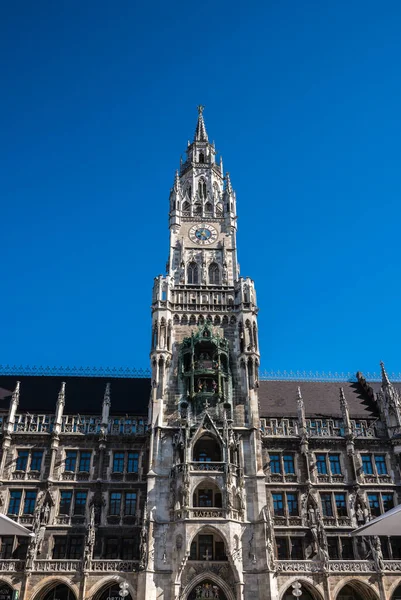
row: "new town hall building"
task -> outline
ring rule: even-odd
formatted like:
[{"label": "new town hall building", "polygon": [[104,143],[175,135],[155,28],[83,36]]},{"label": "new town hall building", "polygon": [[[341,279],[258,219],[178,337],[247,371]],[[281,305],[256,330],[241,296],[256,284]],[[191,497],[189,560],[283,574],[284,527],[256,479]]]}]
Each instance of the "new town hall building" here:
[{"label": "new town hall building", "polygon": [[358,372],[352,381],[260,380],[256,290],[252,280],[239,274],[236,239],[237,217],[236,197],[229,176],[208,139],[201,106],[193,142],[189,143],[170,195],[170,252],[166,275],[155,278],[152,303],[151,377],[41,374],[5,373],[0,376],[2,448],[0,462],[0,511],[35,532],[33,537],[2,536],[0,550],[0,600],[90,600],[193,600],[204,597],[225,600],[294,600],[293,589],[305,600],[394,600],[401,597],[401,538],[350,538],[352,529],[400,502],[401,396],[382,365],[382,381],[371,382]]}]

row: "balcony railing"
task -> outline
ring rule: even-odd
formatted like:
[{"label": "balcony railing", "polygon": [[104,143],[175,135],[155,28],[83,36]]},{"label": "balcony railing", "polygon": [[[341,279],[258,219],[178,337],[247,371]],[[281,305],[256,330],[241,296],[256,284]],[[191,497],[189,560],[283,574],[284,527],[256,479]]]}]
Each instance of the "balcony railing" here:
[{"label": "balcony railing", "polygon": [[190,465],[190,470],[197,472],[212,472],[210,471],[219,472],[224,472],[226,463],[222,462],[191,462]]},{"label": "balcony railing", "polygon": [[47,559],[43,560],[34,560],[33,570],[37,572],[70,572],[72,573],[80,570],[82,563],[80,560],[71,560],[67,559],[63,560],[53,559]]},{"label": "balcony railing", "polygon": [[[297,437],[299,434],[300,426],[297,419],[285,418],[282,419],[278,418],[261,418],[260,423],[262,434],[267,437]],[[342,419],[306,419],[306,428],[307,432],[310,437],[321,437],[325,438],[332,437],[345,437],[345,428]],[[384,431],[381,423],[376,420],[351,420],[352,434],[358,438],[372,438],[383,437]]]},{"label": "balcony railing", "polygon": [[0,561],[0,571],[3,572],[20,572],[24,570],[25,566],[25,560],[4,559]]},{"label": "balcony railing", "polygon": [[[375,563],[372,561],[360,560],[330,560],[328,564],[329,572],[336,573],[355,573],[376,572]],[[276,566],[279,571],[287,573],[312,573],[325,570],[322,561],[308,560],[281,560],[276,562]],[[394,563],[398,561],[390,561]]]},{"label": "balcony railing", "polygon": [[137,571],[139,567],[139,561],[125,560],[117,560],[97,559],[91,561],[88,570],[94,572],[130,572]]},{"label": "balcony railing", "polygon": [[[15,416],[14,433],[52,433],[55,425],[55,415],[51,415],[20,413]],[[101,415],[63,415],[61,425],[61,433],[94,434],[99,434],[101,430]],[[109,417],[107,428],[106,434],[110,435],[143,435],[147,429],[147,422],[144,418],[133,416],[126,416],[124,417]]]}]

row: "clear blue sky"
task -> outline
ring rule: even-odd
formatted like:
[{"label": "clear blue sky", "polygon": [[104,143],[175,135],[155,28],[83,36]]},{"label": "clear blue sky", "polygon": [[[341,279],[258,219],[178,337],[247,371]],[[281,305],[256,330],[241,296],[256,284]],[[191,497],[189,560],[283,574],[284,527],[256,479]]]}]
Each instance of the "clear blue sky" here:
[{"label": "clear blue sky", "polygon": [[27,0],[0,6],[1,97],[0,110],[1,298],[0,364],[46,365],[147,366],[150,340],[150,308],[153,277],[163,272],[168,254],[168,198],[176,167],[196,124],[196,104],[203,103],[209,137],[215,140],[238,196],[240,271],[256,280],[262,366],[267,369],[374,371],[382,358],[391,372],[401,370],[400,268],[401,126],[401,4],[396,1],[274,1],[131,2]]}]

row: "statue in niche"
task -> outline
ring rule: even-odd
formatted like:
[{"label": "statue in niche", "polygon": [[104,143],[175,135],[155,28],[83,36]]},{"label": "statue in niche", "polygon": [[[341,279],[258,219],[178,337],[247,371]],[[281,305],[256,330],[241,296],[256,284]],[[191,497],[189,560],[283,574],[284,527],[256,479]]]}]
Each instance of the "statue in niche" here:
[{"label": "statue in niche", "polygon": [[370,544],[372,556],[375,563],[376,570],[380,572],[384,571],[384,565],[382,549],[380,540],[378,536],[373,536],[373,540],[370,541]]}]

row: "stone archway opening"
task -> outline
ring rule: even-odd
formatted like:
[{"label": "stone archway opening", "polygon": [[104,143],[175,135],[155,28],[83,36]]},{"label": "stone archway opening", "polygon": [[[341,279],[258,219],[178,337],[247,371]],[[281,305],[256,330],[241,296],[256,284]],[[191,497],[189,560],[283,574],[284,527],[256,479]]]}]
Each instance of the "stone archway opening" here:
[{"label": "stone archway opening", "polygon": [[51,587],[51,589],[48,589],[40,596],[41,600],[76,600],[76,597],[74,593],[67,585],[59,583]]},{"label": "stone archway opening", "polygon": [[341,588],[337,595],[337,600],[377,600],[377,596],[370,586],[360,581],[356,580],[348,581],[345,586]]},{"label": "stone archway opening", "polygon": [[[110,581],[103,586],[102,586],[94,596],[94,600],[123,600],[120,594],[121,588],[121,581]],[[128,595],[124,597],[124,600],[132,600],[132,596],[129,592]]]},{"label": "stone archway opening", "polygon": [[[312,585],[304,581],[298,580],[302,587],[301,588],[302,593],[301,598],[303,600],[322,600],[321,596]],[[290,585],[286,590],[282,596],[282,600],[294,600],[295,597],[292,593],[294,588]]]},{"label": "stone archway opening", "polygon": [[193,589],[188,593],[187,600],[209,599],[212,600],[212,599],[227,600],[227,598],[220,586],[216,583],[206,578],[205,580],[195,585]]},{"label": "stone archway opening", "polygon": [[13,588],[8,584],[4,582],[0,581],[0,600],[12,600],[13,594]]},{"label": "stone archway opening", "polygon": [[394,591],[391,597],[391,600],[401,600],[401,582]]}]

